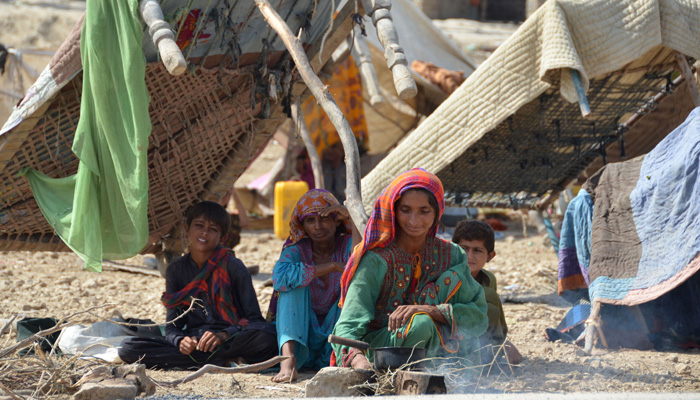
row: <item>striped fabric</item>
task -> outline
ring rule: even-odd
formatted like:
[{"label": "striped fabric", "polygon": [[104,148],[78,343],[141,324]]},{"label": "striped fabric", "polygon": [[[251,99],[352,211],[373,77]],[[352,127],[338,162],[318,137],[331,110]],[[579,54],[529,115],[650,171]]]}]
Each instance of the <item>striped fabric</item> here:
[{"label": "striped fabric", "polygon": [[[393,241],[395,234],[394,204],[406,190],[423,188],[427,190],[435,196],[439,206],[438,221],[444,210],[444,193],[442,184],[437,176],[420,168],[415,168],[401,174],[390,183],[382,192],[376,201],[365,230],[363,240],[354,250],[347,264],[341,280],[341,297],[339,305],[342,307],[351,281],[362,257],[366,251],[377,247],[381,248],[385,247]],[[431,237],[435,237],[437,230],[437,223],[427,234]]]},{"label": "striped fabric", "polygon": [[[332,206],[339,205],[338,200],[329,191],[322,189],[311,189],[300,198],[292,213],[290,221],[290,234],[283,247],[286,247],[297,243],[302,239],[308,235],[303,227],[303,219],[308,216],[313,215],[317,215],[321,211]],[[350,221],[343,221],[343,226],[348,234],[352,233]]]},{"label": "striped fabric", "polygon": [[[167,309],[182,307],[189,307],[191,298],[197,298],[200,293],[206,293],[221,318],[231,324],[245,323],[246,321],[239,318],[232,298],[231,279],[228,273],[228,262],[234,255],[233,251],[227,248],[219,247],[214,252],[214,254],[207,262],[200,273],[184,288],[177,292],[169,294],[163,293],[161,300]],[[212,286],[210,289],[207,281],[210,275],[211,277]]]}]

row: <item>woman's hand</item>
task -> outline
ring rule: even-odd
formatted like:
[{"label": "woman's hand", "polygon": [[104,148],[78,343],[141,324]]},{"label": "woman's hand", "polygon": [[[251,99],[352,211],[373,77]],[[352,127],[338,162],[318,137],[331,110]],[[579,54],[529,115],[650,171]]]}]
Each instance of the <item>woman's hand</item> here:
[{"label": "woman's hand", "polygon": [[343,273],[345,269],[346,263],[339,262],[335,262],[335,272],[338,272]]},{"label": "woman's hand", "polygon": [[321,277],[329,274],[335,272],[344,272],[345,263],[333,262],[321,264],[315,266],[314,273],[314,277]]},{"label": "woman's hand", "polygon": [[447,321],[437,308],[436,306],[428,305],[400,305],[389,317],[388,326],[388,330],[394,332],[406,325],[412,316],[417,313],[426,313],[435,321],[441,323],[446,323]]},{"label": "woman's hand", "polygon": [[336,214],[336,220],[340,220],[342,221],[349,220],[350,216],[349,212],[345,206],[338,204],[339,205],[334,205],[327,208],[323,210],[319,211],[319,216],[324,217],[332,214]]},{"label": "woman's hand", "polygon": [[319,212],[319,216],[326,216],[332,213],[336,213],[336,221],[347,221],[351,224],[352,244],[352,248],[353,248],[362,241],[362,235],[359,231],[355,225],[354,221],[352,219],[348,210],[345,206],[338,204],[325,209]]},{"label": "woman's hand", "polygon": [[371,365],[367,359],[364,354],[357,354],[351,361],[351,367],[354,369],[372,369]]},{"label": "woman's hand", "polygon": [[190,337],[186,336],[180,340],[179,345],[179,351],[184,355],[188,355],[192,353],[196,348],[198,344],[198,340],[195,336]]},{"label": "woman's hand", "polygon": [[223,343],[228,338],[228,334],[224,331],[216,333],[210,331],[206,331],[199,340],[199,343],[197,347],[198,350],[204,352],[210,352]]}]

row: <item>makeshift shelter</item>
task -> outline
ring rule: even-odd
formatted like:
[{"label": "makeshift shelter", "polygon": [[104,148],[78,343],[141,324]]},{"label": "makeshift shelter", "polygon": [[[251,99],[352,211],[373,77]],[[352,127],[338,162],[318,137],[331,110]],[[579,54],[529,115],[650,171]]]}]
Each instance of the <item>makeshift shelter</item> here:
[{"label": "makeshift shelter", "polygon": [[[159,252],[179,236],[176,229],[187,207],[203,199],[216,200],[222,197],[273,132],[274,127],[286,119],[290,99],[308,95],[307,87],[294,71],[294,65],[283,41],[261,15],[259,1],[241,1],[177,0],[164,2],[161,16],[150,20],[143,42],[146,65],[145,81],[150,99],[149,114],[152,127],[148,142],[148,243],[142,252]],[[26,179],[17,175],[23,167],[30,167],[54,178],[66,177],[77,172],[79,161],[71,149],[80,114],[81,95],[83,87],[80,51],[81,20],[28,92],[0,132],[0,250],[68,251],[42,214]],[[300,39],[312,67],[319,70],[327,63],[332,52],[352,31],[354,2],[332,1],[324,2],[300,1],[273,1],[273,7],[294,33],[304,28]],[[154,45],[154,37],[158,43],[167,32],[174,33],[175,53],[181,53],[182,60]],[[386,28],[388,11],[382,10]],[[393,46],[396,54],[400,56],[400,48]]]},{"label": "makeshift shelter", "polygon": [[[700,290],[700,276],[696,273],[700,267],[700,212],[698,187],[700,155],[700,108],[695,108],[683,123],[667,136],[648,154],[625,162],[608,164],[585,183],[586,192],[578,195],[592,199],[580,204],[572,202],[565,218],[565,224],[571,210],[572,232],[562,231],[562,237],[573,233],[579,240],[575,249],[579,256],[573,259],[567,255],[568,249],[560,249],[559,291],[563,296],[570,290],[587,288],[593,307],[587,339],[592,338],[592,331],[600,331],[601,304],[632,306],[645,305],[644,313],[637,313],[639,330],[654,334],[659,330],[670,336],[677,346],[687,346],[690,340],[697,346],[700,338],[700,308],[695,301]],[[602,332],[617,328],[616,323],[602,325]],[[593,340],[588,340],[589,351]]]},{"label": "makeshift shelter", "polygon": [[[417,96],[410,99],[403,99],[398,96],[393,85],[392,71],[387,67],[383,48],[374,26],[365,18],[362,25],[355,28],[354,36],[361,36],[363,28],[367,35],[361,37],[366,42],[368,51],[367,58],[377,76],[376,89],[380,98],[372,98],[371,77],[366,76],[367,71],[361,70],[363,74],[362,79],[365,118],[367,122],[368,141],[363,144],[370,155],[383,155],[420,122],[421,117],[433,111],[450,95],[412,69],[410,70],[418,88]],[[476,64],[446,36],[433,23],[411,0],[392,0],[391,10],[394,24],[409,66],[413,61],[430,62],[444,69],[462,72],[465,77],[472,73],[476,68]],[[349,41],[338,48],[339,52],[352,50],[355,63],[361,65],[365,61],[356,55],[360,43]],[[304,112],[308,120],[312,113],[305,104]],[[325,80],[327,85],[333,78],[331,74],[335,71],[327,71],[329,76]],[[336,85],[331,85],[331,90],[342,90]],[[309,124],[313,136],[315,129]]]},{"label": "makeshift shelter", "polygon": [[685,83],[679,71],[688,65],[687,57],[700,58],[700,17],[693,4],[676,0],[571,1],[557,0],[545,3],[432,114],[362,180],[364,209],[369,209],[382,189],[399,173],[413,167],[422,167],[439,175],[445,187],[447,201],[458,204],[509,207],[533,207],[542,196],[550,198],[571,183],[610,143],[623,141],[630,126],[644,114],[652,113],[658,105],[658,95],[672,93]]}]

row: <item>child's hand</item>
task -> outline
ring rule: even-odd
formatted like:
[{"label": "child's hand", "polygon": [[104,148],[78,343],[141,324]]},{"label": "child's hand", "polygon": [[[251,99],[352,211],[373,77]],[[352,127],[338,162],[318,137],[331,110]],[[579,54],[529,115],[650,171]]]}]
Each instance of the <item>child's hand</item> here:
[{"label": "child's hand", "polygon": [[349,220],[350,216],[349,212],[345,206],[338,204],[339,205],[334,205],[323,210],[319,212],[319,216],[324,217],[330,215],[334,213],[336,214],[336,220]]},{"label": "child's hand", "polygon": [[228,338],[228,334],[226,332],[222,332],[214,333],[210,331],[206,331],[202,336],[199,341],[198,350],[204,352],[210,352],[220,345]]},{"label": "child's hand", "polygon": [[189,337],[185,336],[180,340],[179,347],[179,351],[184,355],[188,355],[192,353],[196,348],[198,344],[198,341],[196,337]]}]

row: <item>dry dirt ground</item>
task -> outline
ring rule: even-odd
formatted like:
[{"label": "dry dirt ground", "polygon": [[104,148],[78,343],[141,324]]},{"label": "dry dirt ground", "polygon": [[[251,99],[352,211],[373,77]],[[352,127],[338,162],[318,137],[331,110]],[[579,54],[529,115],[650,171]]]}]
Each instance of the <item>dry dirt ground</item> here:
[{"label": "dry dirt ground", "polygon": [[[700,357],[697,351],[662,352],[629,350],[598,350],[594,356],[583,356],[576,345],[547,342],[544,337],[544,328],[556,326],[566,311],[566,304],[555,295],[556,273],[556,257],[545,239],[534,232],[525,239],[517,226],[496,244],[497,256],[488,266],[497,276],[512,341],[524,355],[525,361],[511,373],[496,373],[471,379],[469,388],[462,386],[451,389],[481,392],[544,392],[604,391],[647,392],[674,391],[684,392],[700,390]],[[112,270],[96,273],[84,271],[80,260],[72,254],[15,252],[0,254],[0,318],[9,318],[15,315],[63,317],[90,307],[110,303],[126,317],[150,318],[160,323],[164,321],[165,311],[158,300],[165,286],[161,277]],[[303,397],[304,386],[314,373],[308,372],[295,384],[277,384],[269,381],[273,373],[237,375],[207,375],[173,389],[158,388],[157,394],[197,395],[208,397]],[[281,249],[282,241],[267,232],[244,232],[241,244],[236,249],[238,256],[248,265],[258,264],[261,270],[253,279],[264,314],[272,289],[264,286]],[[170,381],[184,377],[188,372],[149,371],[150,377],[162,381]],[[112,307],[78,318],[86,323],[110,317]],[[15,334],[6,334],[0,340],[0,348],[6,348],[14,342]],[[138,266],[147,264],[146,256],[138,256],[122,263]]]},{"label": "dry dirt ground", "polygon": [[[566,311],[566,306],[556,295],[556,257],[544,239],[536,234],[524,239],[516,225],[506,238],[497,242],[498,255],[488,266],[497,276],[512,341],[525,356],[524,363],[510,374],[493,374],[472,379],[470,390],[479,392],[590,391],[656,392],[661,391],[700,391],[699,352],[663,352],[630,350],[600,351],[593,356],[576,355],[579,348],[573,345],[546,342],[543,329],[556,326]],[[95,306],[114,304],[89,315],[82,315],[76,321],[88,323],[111,317],[111,310],[117,309],[126,317],[150,318],[163,323],[165,314],[159,299],[165,285],[161,277],[110,270],[98,274],[84,271],[78,257],[68,253],[34,253],[18,252],[0,254],[0,317],[5,319],[20,314],[28,317],[51,316],[60,318]],[[0,0],[0,43],[20,49],[56,49],[81,14],[80,2],[60,0]],[[197,395],[209,397],[301,397],[306,383],[314,373],[302,373],[302,379],[294,384],[276,384],[269,381],[273,373],[240,375],[207,375],[174,389],[159,388],[156,394]],[[242,243],[236,249],[240,258],[248,265],[259,264],[262,270],[254,279],[261,307],[265,311],[272,290],[262,284],[267,280],[283,242],[266,232],[244,232]],[[150,376],[157,380],[170,381],[186,376],[186,372],[149,371]],[[15,100],[0,95],[0,125],[5,121]],[[48,57],[24,58],[39,72],[48,61]],[[7,75],[0,78],[0,89],[9,90],[17,88],[18,82],[10,82]],[[9,347],[17,338],[14,333],[0,337],[0,349]],[[146,259],[140,255],[124,263],[144,266]],[[22,81],[25,90],[33,81]]]}]

